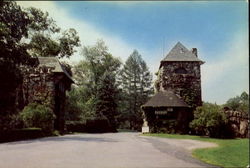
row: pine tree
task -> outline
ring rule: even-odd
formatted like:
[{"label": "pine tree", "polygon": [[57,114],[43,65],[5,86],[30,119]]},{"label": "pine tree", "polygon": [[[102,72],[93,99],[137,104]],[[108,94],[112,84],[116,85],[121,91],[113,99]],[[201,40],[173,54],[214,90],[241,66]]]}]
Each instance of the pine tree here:
[{"label": "pine tree", "polygon": [[107,118],[110,124],[112,133],[113,132],[116,131],[116,127],[117,125],[115,117],[118,113],[117,111],[118,103],[118,95],[119,93],[118,88],[116,82],[115,75],[112,73],[106,71],[102,77],[100,82],[98,86],[97,98],[96,111],[101,118],[103,116]]},{"label": "pine tree", "polygon": [[141,58],[141,55],[137,52],[139,51],[134,50],[125,63],[124,67],[123,68],[121,76],[122,82],[122,87],[124,98],[122,113],[122,117],[126,118],[130,123],[130,129],[140,129],[143,121],[142,116],[142,112],[140,108],[147,100],[150,95],[152,92],[152,76],[148,69],[148,68],[145,61]]}]

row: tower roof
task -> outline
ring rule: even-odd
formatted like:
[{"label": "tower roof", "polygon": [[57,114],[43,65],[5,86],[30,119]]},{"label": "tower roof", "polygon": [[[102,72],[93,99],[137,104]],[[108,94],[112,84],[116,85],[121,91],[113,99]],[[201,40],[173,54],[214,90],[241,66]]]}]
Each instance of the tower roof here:
[{"label": "tower roof", "polygon": [[199,59],[198,58],[193,52],[187,49],[184,45],[179,42],[171,49],[171,50],[167,55],[162,61],[162,62],[177,61],[186,61],[199,62],[203,63],[203,61]]},{"label": "tower roof", "polygon": [[157,93],[147,102],[147,103],[142,106],[142,108],[149,107],[188,107],[188,106],[185,102],[185,101],[180,98],[171,91],[161,91]]}]

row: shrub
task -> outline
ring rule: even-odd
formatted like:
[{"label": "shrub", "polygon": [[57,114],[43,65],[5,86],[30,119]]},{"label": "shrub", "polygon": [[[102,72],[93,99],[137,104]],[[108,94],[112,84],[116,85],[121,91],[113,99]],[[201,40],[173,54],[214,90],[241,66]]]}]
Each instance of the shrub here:
[{"label": "shrub", "polygon": [[13,141],[24,140],[38,138],[46,136],[42,131],[40,128],[29,128],[27,129],[28,128],[24,129],[8,130],[0,131],[0,142],[8,142]]},{"label": "shrub", "polygon": [[9,115],[1,116],[0,119],[0,131],[3,130],[10,130],[23,128],[23,123],[22,119],[21,119],[19,114],[11,114],[13,115]]},{"label": "shrub", "polygon": [[71,121],[66,123],[66,128],[68,132],[86,132],[86,122],[80,121]]},{"label": "shrub", "polygon": [[220,106],[216,105],[217,104],[204,103],[204,105],[200,107],[197,108],[194,113],[194,120],[190,123],[190,127],[194,130],[196,134],[201,135],[207,135],[211,137],[222,138],[227,138],[232,137],[232,133],[228,124],[228,121],[225,115],[222,111]]},{"label": "shrub", "polygon": [[100,118],[88,119],[86,121],[86,132],[93,133],[97,133],[114,132],[118,132],[112,128],[110,124],[108,119],[103,117],[104,118]]},{"label": "shrub", "polygon": [[55,116],[51,108],[45,106],[37,103],[30,103],[30,104],[26,106],[20,114],[21,117],[26,127],[36,127],[40,128],[44,131],[47,132],[51,132],[53,129],[54,122]]}]

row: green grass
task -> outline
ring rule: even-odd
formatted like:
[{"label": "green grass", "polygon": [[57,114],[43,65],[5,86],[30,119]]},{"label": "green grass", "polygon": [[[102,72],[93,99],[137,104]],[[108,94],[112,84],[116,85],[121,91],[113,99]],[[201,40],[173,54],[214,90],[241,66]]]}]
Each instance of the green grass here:
[{"label": "green grass", "polygon": [[154,136],[163,138],[184,139],[190,139],[211,142],[218,144],[218,147],[212,148],[208,148],[196,149],[192,151],[192,155],[196,158],[197,158],[207,163],[223,167],[242,167],[246,168],[246,167],[249,163],[249,139],[219,139],[204,137],[187,135],[169,134],[144,134],[142,135],[150,136]]}]

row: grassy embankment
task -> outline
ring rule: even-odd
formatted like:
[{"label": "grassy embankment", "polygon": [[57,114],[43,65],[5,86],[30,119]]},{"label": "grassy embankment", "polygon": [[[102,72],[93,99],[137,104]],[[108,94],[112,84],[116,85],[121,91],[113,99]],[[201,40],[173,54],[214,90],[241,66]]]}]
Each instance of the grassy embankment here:
[{"label": "grassy embankment", "polygon": [[184,139],[190,139],[211,142],[218,144],[219,146],[214,148],[210,148],[196,149],[192,151],[192,155],[196,158],[197,158],[207,163],[219,166],[226,167],[243,167],[245,168],[249,163],[249,139],[219,139],[204,137],[187,135],[167,134],[146,134],[144,135],[150,136],[154,136],[163,138]]}]

